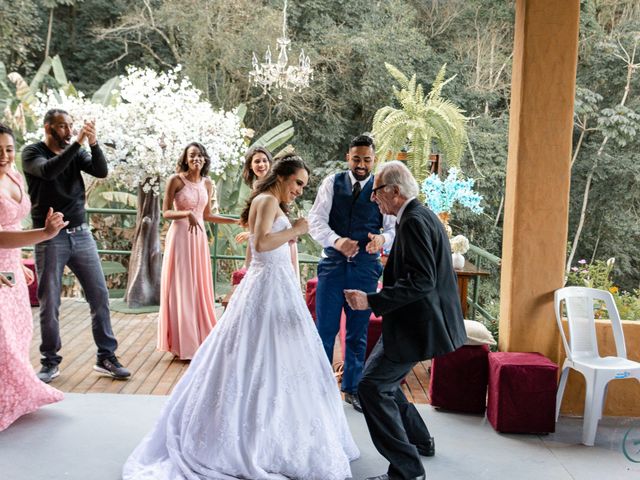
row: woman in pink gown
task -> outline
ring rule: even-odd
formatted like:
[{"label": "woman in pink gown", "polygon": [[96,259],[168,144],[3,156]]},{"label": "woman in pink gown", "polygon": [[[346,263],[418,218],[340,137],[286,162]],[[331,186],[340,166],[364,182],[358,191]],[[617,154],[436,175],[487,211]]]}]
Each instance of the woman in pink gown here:
[{"label": "woman in pink gown", "polygon": [[191,359],[216,323],[215,308],[209,245],[203,221],[219,223],[238,223],[234,219],[212,214],[212,205],[215,201],[214,185],[208,177],[210,161],[204,145],[194,142],[186,147],[178,163],[177,173],[168,180],[163,205],[163,216],[172,222],[166,237],[161,279],[161,289],[158,340],[158,349],[172,353],[181,359]]},{"label": "woman in pink gown", "polygon": [[5,429],[21,416],[32,412],[44,405],[62,400],[63,393],[45,384],[38,379],[30,363],[29,352],[32,335],[33,322],[28,293],[27,284],[33,282],[33,274],[22,266],[20,246],[41,242],[53,237],[66,225],[60,213],[49,212],[44,228],[21,232],[21,221],[29,214],[30,204],[21,175],[14,170],[15,150],[15,141],[11,130],[0,123],[0,273],[0,315],[0,431]]}]

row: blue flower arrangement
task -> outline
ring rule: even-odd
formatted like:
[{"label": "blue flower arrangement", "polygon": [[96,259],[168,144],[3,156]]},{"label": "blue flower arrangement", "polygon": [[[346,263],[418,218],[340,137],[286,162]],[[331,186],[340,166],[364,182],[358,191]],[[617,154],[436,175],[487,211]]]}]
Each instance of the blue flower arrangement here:
[{"label": "blue flower arrangement", "polygon": [[467,208],[473,212],[478,214],[483,212],[483,208],[480,204],[483,197],[472,190],[475,182],[472,178],[464,180],[460,175],[460,170],[456,168],[451,168],[447,177],[443,182],[437,174],[433,174],[426,178],[421,187],[421,191],[425,196],[427,204],[432,211],[437,214],[444,212],[450,212],[455,202]]}]

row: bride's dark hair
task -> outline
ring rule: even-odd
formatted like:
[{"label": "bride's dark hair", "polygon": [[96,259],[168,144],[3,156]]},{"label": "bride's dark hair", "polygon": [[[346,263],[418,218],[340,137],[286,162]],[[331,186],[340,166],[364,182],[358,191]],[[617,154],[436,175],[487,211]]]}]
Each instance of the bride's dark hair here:
[{"label": "bride's dark hair", "polygon": [[[240,223],[244,226],[248,226],[249,212],[252,201],[260,194],[268,191],[275,187],[279,177],[287,178],[301,169],[305,169],[309,175],[310,170],[299,156],[295,155],[288,155],[274,162],[271,169],[265,177],[255,183],[254,187],[245,207],[240,216]],[[289,213],[286,203],[280,203],[280,207],[285,213]]]}]

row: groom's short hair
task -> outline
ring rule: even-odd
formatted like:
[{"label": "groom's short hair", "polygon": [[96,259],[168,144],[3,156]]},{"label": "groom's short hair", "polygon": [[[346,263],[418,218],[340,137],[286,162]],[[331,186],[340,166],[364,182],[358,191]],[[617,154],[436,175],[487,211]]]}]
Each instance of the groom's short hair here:
[{"label": "groom's short hair", "polygon": [[366,134],[362,134],[355,137],[350,141],[349,145],[349,149],[356,147],[363,146],[370,147],[375,153],[375,148],[374,139],[370,135]]},{"label": "groom's short hair", "polygon": [[386,162],[379,167],[376,173],[381,183],[389,186],[394,185],[398,187],[400,195],[406,198],[416,197],[419,191],[417,182],[406,165],[400,161],[395,160],[395,161]]}]

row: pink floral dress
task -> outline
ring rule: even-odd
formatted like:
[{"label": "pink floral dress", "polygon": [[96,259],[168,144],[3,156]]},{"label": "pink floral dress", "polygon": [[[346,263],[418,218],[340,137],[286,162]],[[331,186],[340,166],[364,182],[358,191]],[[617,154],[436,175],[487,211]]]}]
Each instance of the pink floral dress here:
[{"label": "pink floral dress", "polygon": [[[13,272],[16,282],[13,288],[0,287],[0,431],[5,429],[21,416],[34,411],[44,405],[62,400],[63,393],[45,384],[38,379],[30,363],[29,350],[32,337],[33,325],[27,285],[22,269],[20,249],[0,249],[0,272]],[[30,202],[28,196],[24,190],[22,177],[16,172],[6,174],[19,186],[22,196],[19,204],[6,193],[0,190],[0,230],[21,230],[21,220],[26,217],[30,209]]]}]

